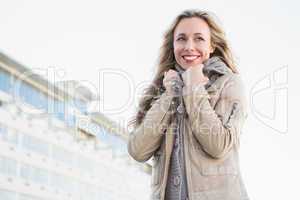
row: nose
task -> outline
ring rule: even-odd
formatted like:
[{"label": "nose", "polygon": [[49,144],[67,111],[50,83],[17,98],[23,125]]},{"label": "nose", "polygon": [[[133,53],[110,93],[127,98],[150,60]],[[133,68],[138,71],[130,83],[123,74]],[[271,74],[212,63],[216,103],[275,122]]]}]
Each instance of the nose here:
[{"label": "nose", "polygon": [[185,50],[194,50],[195,46],[193,40],[189,39],[188,39],[185,45]]}]

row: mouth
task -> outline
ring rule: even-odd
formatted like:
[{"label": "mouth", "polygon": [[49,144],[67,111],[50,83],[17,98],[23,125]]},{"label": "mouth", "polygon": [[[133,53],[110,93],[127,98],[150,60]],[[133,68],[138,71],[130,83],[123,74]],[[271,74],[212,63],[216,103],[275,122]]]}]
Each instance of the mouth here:
[{"label": "mouth", "polygon": [[201,56],[199,55],[183,55],[182,57],[185,61],[190,62],[191,62],[199,58]]}]

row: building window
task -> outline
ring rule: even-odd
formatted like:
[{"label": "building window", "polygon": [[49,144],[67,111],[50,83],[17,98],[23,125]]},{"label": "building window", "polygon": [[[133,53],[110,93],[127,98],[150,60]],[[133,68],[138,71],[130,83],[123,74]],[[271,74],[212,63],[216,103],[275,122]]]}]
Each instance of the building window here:
[{"label": "building window", "polygon": [[0,199],[3,200],[16,200],[16,193],[15,193],[11,191],[5,190],[0,189]]},{"label": "building window", "polygon": [[10,74],[0,69],[0,90],[4,91],[5,92],[10,94],[11,92],[12,87],[11,76]]},{"label": "building window", "polygon": [[43,169],[34,167],[30,165],[22,163],[21,165],[20,172],[20,177],[28,181],[32,181],[39,184],[44,185],[48,185],[48,181],[49,173],[48,171]]},{"label": "building window", "polygon": [[0,123],[0,139],[4,140],[5,136],[6,138],[7,132],[7,127],[4,125]]},{"label": "building window", "polygon": [[49,144],[39,139],[29,135],[23,134],[22,141],[22,149],[29,151],[32,151],[41,154],[45,156],[49,156]]},{"label": "building window", "polygon": [[60,174],[55,173],[51,173],[50,178],[50,186],[54,188],[59,191],[73,195],[75,191],[75,180],[73,180],[73,179]]},{"label": "building window", "polygon": [[14,160],[4,157],[0,157],[0,173],[5,175],[12,176],[16,176],[17,172],[17,162]]},{"label": "building window", "polygon": [[18,200],[45,200],[40,198],[39,198],[29,195],[23,194],[19,194],[19,196]]},{"label": "building window", "polygon": [[73,167],[74,165],[74,154],[66,150],[65,149],[55,145],[53,145],[52,148],[52,158],[55,160],[63,163],[70,167]]},{"label": "building window", "polygon": [[94,170],[96,166],[95,165],[91,160],[79,155],[78,154],[76,161],[77,161],[77,165],[79,169],[87,174],[92,175],[95,173]]},{"label": "building window", "polygon": [[15,131],[15,130],[8,129],[5,125],[0,124],[0,140],[10,143],[17,145],[18,143],[18,135]]},{"label": "building window", "polygon": [[46,113],[48,104],[47,96],[42,92],[33,87],[29,84],[23,81],[22,81],[17,83],[21,85],[17,85],[17,89],[19,90],[15,92],[16,96],[17,94],[21,100],[35,107],[35,108],[44,110]]}]

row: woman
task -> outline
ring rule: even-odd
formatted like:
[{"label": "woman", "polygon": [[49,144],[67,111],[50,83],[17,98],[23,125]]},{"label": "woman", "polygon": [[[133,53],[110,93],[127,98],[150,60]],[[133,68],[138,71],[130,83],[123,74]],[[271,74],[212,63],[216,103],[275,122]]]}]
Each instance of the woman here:
[{"label": "woman", "polygon": [[151,86],[147,89],[139,104],[139,110],[133,122],[134,128],[128,142],[128,152],[137,161],[144,162],[153,157],[153,164],[151,188],[151,199],[170,200],[237,200],[248,199],[240,173],[238,152],[241,129],[246,117],[246,104],[243,85],[236,69],[229,46],[222,29],[208,12],[192,10],[188,10],[179,15],[164,36],[164,40],[161,50],[158,69]]}]

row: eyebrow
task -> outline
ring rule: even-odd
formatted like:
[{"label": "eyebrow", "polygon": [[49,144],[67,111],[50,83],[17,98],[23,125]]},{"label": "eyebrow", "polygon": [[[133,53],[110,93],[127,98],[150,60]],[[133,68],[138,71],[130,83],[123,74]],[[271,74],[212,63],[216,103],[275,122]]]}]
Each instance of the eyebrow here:
[{"label": "eyebrow", "polygon": [[[179,34],[175,37],[183,36],[187,35],[185,33],[181,33]],[[194,35],[204,35],[201,33],[194,33]]]}]

